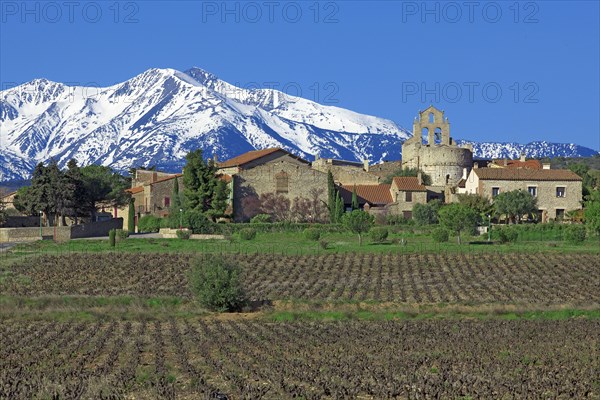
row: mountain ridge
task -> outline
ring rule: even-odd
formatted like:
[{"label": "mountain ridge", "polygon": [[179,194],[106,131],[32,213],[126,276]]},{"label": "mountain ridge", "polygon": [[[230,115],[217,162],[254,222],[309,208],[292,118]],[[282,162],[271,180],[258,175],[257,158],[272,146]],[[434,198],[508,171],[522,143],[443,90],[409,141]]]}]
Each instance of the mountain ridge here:
[{"label": "mountain ridge", "polygon": [[[188,151],[202,148],[207,157],[216,154],[219,159],[226,159],[256,148],[280,147],[309,160],[316,155],[360,161],[365,158],[373,162],[400,158],[401,145],[410,135],[409,131],[390,120],[363,114],[337,107],[323,105],[271,89],[243,89],[221,80],[211,72],[195,67],[182,72],[174,69],[151,68],[126,81],[103,88],[72,86],[40,78],[0,92],[0,181],[27,179],[35,164],[55,158],[62,167],[73,157],[82,165],[94,163],[110,166],[123,173],[131,167],[154,165],[168,171],[181,170]],[[540,141],[523,145],[516,143],[474,143],[474,155],[483,157],[507,154],[518,156],[523,150],[527,155],[580,156],[596,154],[594,150],[573,144],[559,144]]]}]

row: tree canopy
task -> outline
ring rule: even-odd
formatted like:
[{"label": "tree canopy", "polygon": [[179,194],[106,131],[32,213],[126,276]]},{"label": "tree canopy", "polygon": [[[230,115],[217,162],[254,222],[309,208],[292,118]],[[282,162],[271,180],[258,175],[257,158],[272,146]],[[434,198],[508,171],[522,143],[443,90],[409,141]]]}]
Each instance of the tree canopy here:
[{"label": "tree canopy", "polygon": [[419,172],[421,172],[421,174],[423,185],[432,185],[432,180],[430,176],[416,168],[399,168],[394,171],[390,174],[385,177],[381,183],[386,184],[391,184],[394,177],[414,177],[418,176]]},{"label": "tree canopy", "polygon": [[450,231],[455,232],[457,235],[458,244],[461,244],[461,232],[466,230],[469,231],[473,230],[477,225],[479,217],[478,212],[466,205],[457,203],[453,203],[441,208],[439,212],[439,220],[441,225]]},{"label": "tree canopy", "polygon": [[521,190],[517,190],[501,193],[494,198],[494,208],[497,215],[506,215],[508,220],[513,223],[518,223],[523,215],[530,214],[536,212],[538,208],[537,205],[537,199],[531,195],[528,191]]},{"label": "tree canopy", "polygon": [[359,242],[359,246],[362,245],[362,234],[368,232],[371,228],[374,223],[374,216],[364,211],[360,210],[355,210],[344,214],[342,218],[342,222],[348,229],[354,233],[358,234]]}]

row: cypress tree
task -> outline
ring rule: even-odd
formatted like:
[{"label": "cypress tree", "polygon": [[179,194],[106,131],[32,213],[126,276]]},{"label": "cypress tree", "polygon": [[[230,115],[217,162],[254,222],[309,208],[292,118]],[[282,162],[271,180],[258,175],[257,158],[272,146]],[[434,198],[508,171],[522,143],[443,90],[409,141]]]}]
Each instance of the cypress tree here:
[{"label": "cypress tree", "polygon": [[357,196],[356,187],[356,185],[354,185],[352,194],[352,198],[351,205],[352,211],[360,209],[359,208],[359,204]]},{"label": "cypress tree", "polygon": [[327,204],[329,212],[330,222],[335,224],[336,220],[336,190],[333,175],[331,171],[328,171],[328,177],[327,175],[328,183],[328,204]]},{"label": "cypress tree", "polygon": [[337,191],[336,196],[335,218],[335,223],[341,223],[345,210],[344,207],[344,203],[339,192],[340,191]]},{"label": "cypress tree", "polygon": [[128,231],[130,234],[135,232],[135,209],[134,205],[135,199],[131,198],[129,205],[128,214]]}]

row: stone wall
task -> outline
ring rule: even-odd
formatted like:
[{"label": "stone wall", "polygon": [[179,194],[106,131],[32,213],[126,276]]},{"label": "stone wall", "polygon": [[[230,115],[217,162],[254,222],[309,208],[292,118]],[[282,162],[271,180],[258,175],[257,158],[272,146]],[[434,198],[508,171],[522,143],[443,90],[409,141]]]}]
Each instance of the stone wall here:
[{"label": "stone wall", "polygon": [[113,218],[113,219],[106,221],[90,223],[78,225],[71,226],[70,237],[72,239],[82,238],[99,237],[103,237],[108,236],[111,229],[123,229],[123,218]]},{"label": "stone wall", "polygon": [[[0,242],[24,242],[40,240],[40,227],[31,227],[29,228],[0,228]],[[57,241],[65,241],[70,239],[71,227],[42,227],[42,239],[52,239],[56,238]]]},{"label": "stone wall", "polygon": [[366,172],[362,166],[344,165],[336,165],[328,163],[326,159],[320,159],[312,163],[312,169],[327,174],[328,170],[332,172],[335,183],[345,186],[350,185],[359,185],[378,184],[380,179],[377,175]]},{"label": "stone wall", "polygon": [[405,191],[397,191],[392,193],[392,196],[395,202],[390,204],[387,207],[389,214],[394,215],[402,215],[406,211],[412,211],[414,205],[418,203],[423,204],[427,204],[427,192],[423,191],[423,192],[412,191],[412,201],[408,202],[404,199],[406,199]]},{"label": "stone wall", "polygon": [[311,190],[319,191],[319,199],[327,202],[327,174],[313,169],[309,165],[290,163],[286,161],[276,161],[247,170],[243,170],[238,174],[233,176],[234,195],[233,199],[234,221],[243,221],[247,219],[249,210],[244,211],[244,206],[250,202],[255,201],[259,198],[261,194],[273,193],[277,192],[276,175],[283,173],[287,174],[288,183],[287,192],[283,192],[277,193],[292,201],[297,197],[311,198]]},{"label": "stone wall", "polygon": [[[485,197],[492,198],[492,188],[496,187],[500,188],[500,193],[510,191],[521,189],[527,191],[530,186],[537,187],[538,210],[547,211],[547,217],[551,219],[556,219],[556,209],[562,209],[566,212],[581,209],[582,191],[582,181],[518,181],[496,180],[485,180],[479,179],[479,189],[478,193]],[[556,187],[566,187],[565,197],[556,197]]]}]

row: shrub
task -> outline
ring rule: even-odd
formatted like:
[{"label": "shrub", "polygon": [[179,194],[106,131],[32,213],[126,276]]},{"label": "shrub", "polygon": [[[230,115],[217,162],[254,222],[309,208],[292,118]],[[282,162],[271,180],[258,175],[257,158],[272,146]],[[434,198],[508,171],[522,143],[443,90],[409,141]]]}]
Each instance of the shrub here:
[{"label": "shrub", "polygon": [[518,238],[519,234],[517,230],[515,229],[508,228],[504,227],[505,228],[499,228],[497,232],[499,241],[502,243],[515,242]]},{"label": "shrub", "polygon": [[129,232],[125,230],[121,229],[117,229],[116,232],[116,237],[119,241],[127,239],[129,236]]},{"label": "shrub", "polygon": [[320,245],[323,250],[327,250],[329,245],[329,242],[327,240],[323,239],[322,238],[319,242]]},{"label": "shrub", "polygon": [[579,244],[585,241],[586,235],[586,230],[585,226],[581,225],[570,225],[565,231],[564,238],[569,242],[575,244]]},{"label": "shrub", "polygon": [[271,215],[267,214],[259,214],[251,218],[250,222],[253,223],[270,223],[272,222],[272,218]]},{"label": "shrub", "polygon": [[109,242],[111,247],[115,247],[116,243],[116,233],[115,229],[111,229],[110,231],[109,229]]},{"label": "shrub", "polygon": [[187,211],[184,215],[184,224],[191,229],[194,234],[209,234],[214,233],[216,229],[214,223],[208,219],[208,217],[199,211]]},{"label": "shrub", "polygon": [[161,218],[156,217],[151,215],[147,215],[140,218],[138,224],[138,230],[140,233],[144,233],[159,232],[161,225]]},{"label": "shrub", "polygon": [[241,309],[245,302],[245,295],[241,283],[241,268],[231,260],[214,255],[207,254],[197,260],[192,266],[190,274],[190,280],[191,290],[201,305],[213,311],[236,311]]},{"label": "shrub", "polygon": [[183,239],[185,240],[190,239],[191,236],[191,232],[188,230],[177,229],[176,234],[179,239]]},{"label": "shrub", "polygon": [[389,232],[387,228],[383,227],[375,227],[370,230],[370,236],[373,242],[378,243],[383,243],[388,238]]},{"label": "shrub", "polygon": [[308,228],[304,230],[304,236],[306,239],[314,241],[318,241],[320,239],[321,235],[321,231],[315,228]]},{"label": "shrub", "polygon": [[256,236],[257,232],[255,229],[251,228],[243,228],[245,229],[241,229],[239,232],[240,239],[250,241],[248,240],[253,240]]},{"label": "shrub", "polygon": [[431,232],[431,236],[434,241],[439,243],[448,242],[449,238],[449,233],[447,229],[443,228],[440,227],[435,229]]}]

